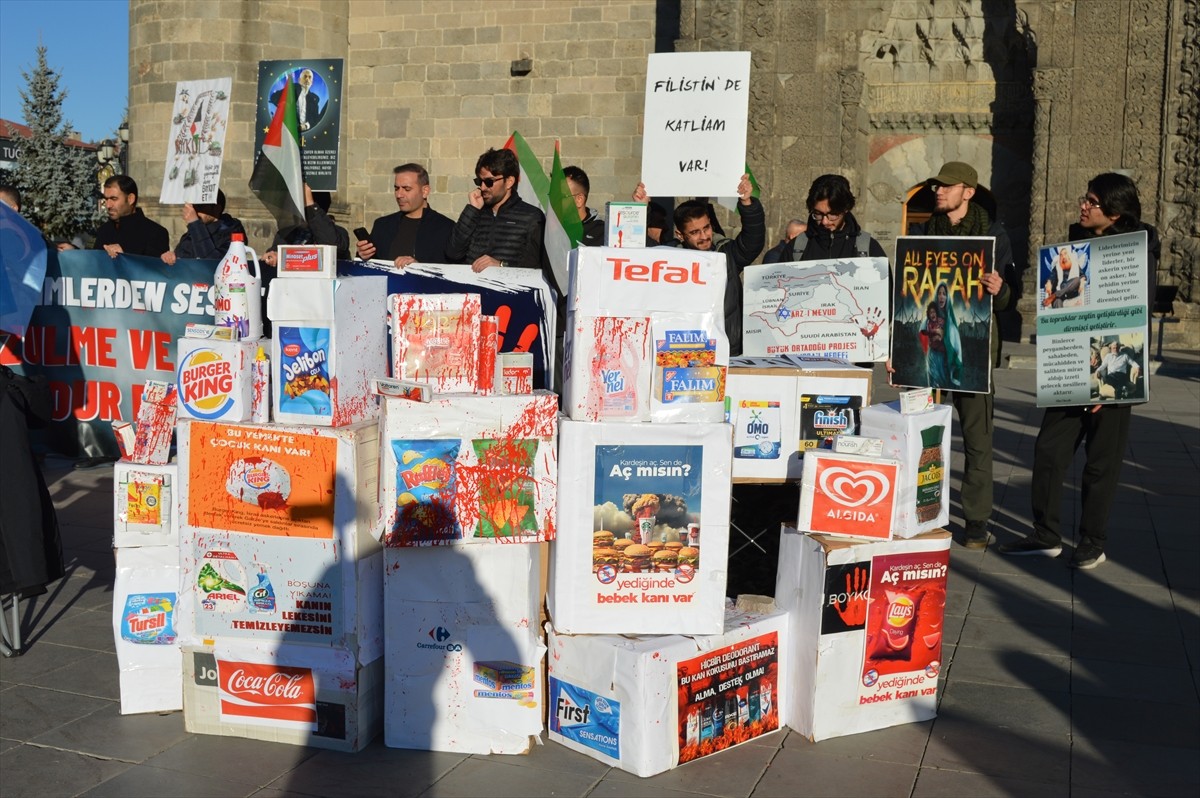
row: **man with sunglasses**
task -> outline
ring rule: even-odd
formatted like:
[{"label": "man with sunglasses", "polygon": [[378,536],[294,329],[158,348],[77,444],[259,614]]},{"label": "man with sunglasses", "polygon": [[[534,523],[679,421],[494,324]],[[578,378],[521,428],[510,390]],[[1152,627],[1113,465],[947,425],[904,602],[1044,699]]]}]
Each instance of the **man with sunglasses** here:
[{"label": "man with sunglasses", "polygon": [[519,197],[517,190],[519,179],[519,165],[515,155],[508,149],[490,149],[479,157],[476,166],[475,190],[470,192],[469,199],[453,229],[447,252],[450,262],[470,264],[476,273],[492,267],[511,267],[541,269],[546,265],[543,242],[544,216],[542,212]]}]

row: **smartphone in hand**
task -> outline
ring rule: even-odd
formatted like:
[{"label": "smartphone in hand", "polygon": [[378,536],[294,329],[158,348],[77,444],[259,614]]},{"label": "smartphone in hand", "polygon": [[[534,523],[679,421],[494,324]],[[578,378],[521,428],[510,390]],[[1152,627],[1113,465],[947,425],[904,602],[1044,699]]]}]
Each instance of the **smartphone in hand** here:
[{"label": "smartphone in hand", "polygon": [[365,227],[359,227],[354,229],[354,233],[358,241],[370,241],[369,233]]}]

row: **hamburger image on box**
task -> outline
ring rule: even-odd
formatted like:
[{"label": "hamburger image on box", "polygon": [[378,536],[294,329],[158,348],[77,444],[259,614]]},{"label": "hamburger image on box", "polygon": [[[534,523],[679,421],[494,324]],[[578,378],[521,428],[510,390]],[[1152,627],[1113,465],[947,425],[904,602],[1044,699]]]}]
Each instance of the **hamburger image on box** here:
[{"label": "hamburger image on box", "polygon": [[564,420],[561,425],[558,531],[552,554],[548,606],[555,628],[563,634],[711,634],[720,631],[723,620],[729,528],[729,500],[730,426],[723,424],[634,425],[616,422],[589,423]]},{"label": "hamburger image on box", "polygon": [[258,342],[253,340],[231,341],[183,338],[177,341],[176,382],[179,417],[230,422],[250,421],[253,390],[253,363],[257,352]]},{"label": "hamburger image on box", "polygon": [[827,536],[803,534],[786,527],[782,528],[775,603],[788,614],[790,655],[785,662],[787,688],[780,693],[785,722],[813,741],[930,719],[936,715],[938,676],[942,668],[942,640],[950,535],[941,529],[906,540],[876,541],[839,539]]},{"label": "hamburger image on box", "polygon": [[951,435],[952,408],[947,405],[934,405],[927,411],[910,414],[901,413],[899,402],[869,406],[862,411],[861,435],[883,440],[883,456],[901,462],[901,481],[897,488],[897,502],[894,537],[907,538],[942,527],[949,522]]},{"label": "hamburger image on box", "polygon": [[782,728],[779,697],[788,688],[785,663],[794,653],[788,641],[787,617],[783,612],[757,613],[726,610],[722,633],[704,636],[564,635],[549,627],[549,739],[601,761],[645,778]]},{"label": "hamburger image on box", "polygon": [[373,378],[387,376],[386,331],[386,276],[357,276],[324,280],[279,277],[271,282],[266,312],[273,325],[270,361],[273,420],[280,423],[325,426],[342,426],[377,417],[378,409],[371,388]]}]

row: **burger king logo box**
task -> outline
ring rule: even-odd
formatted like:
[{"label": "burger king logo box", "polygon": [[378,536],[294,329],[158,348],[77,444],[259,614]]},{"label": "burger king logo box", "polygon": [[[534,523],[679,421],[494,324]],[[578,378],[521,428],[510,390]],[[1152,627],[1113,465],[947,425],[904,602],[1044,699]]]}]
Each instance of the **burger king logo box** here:
[{"label": "burger king logo box", "polygon": [[549,738],[570,748],[644,778],[781,729],[779,698],[788,689],[787,662],[795,648],[788,642],[787,615],[779,611],[763,614],[729,609],[725,612],[723,632],[707,636],[628,637],[615,635],[565,635],[549,629]]},{"label": "burger king logo box", "polygon": [[543,547],[514,545],[385,549],[385,688],[384,743],[390,747],[468,753],[526,754],[544,728],[545,690],[543,659],[545,652],[538,621],[541,604],[539,580]]},{"label": "burger king logo box", "polygon": [[552,549],[548,610],[557,631],[564,634],[719,634],[723,630],[729,534],[731,430],[728,424],[632,424],[562,420],[560,439],[559,534]]},{"label": "burger king logo box", "polygon": [[426,382],[438,393],[474,393],[480,384],[481,299],[479,294],[394,294],[388,297],[392,324],[392,339],[393,375],[398,379]]},{"label": "burger king logo box", "polygon": [[358,276],[325,280],[279,277],[271,282],[267,306],[267,317],[272,321],[271,380],[273,420],[281,423],[329,426],[341,426],[376,417],[378,408],[370,392],[371,379],[387,375],[386,332],[386,276]]},{"label": "burger king logo box", "polygon": [[253,394],[253,365],[259,344],[256,340],[228,341],[209,339],[182,338],[177,341],[177,364],[176,375],[179,417],[232,422],[248,421],[251,417],[251,406]]},{"label": "burger king logo box", "polygon": [[381,725],[383,657],[365,664],[345,649],[324,649],[279,642],[252,642],[218,639],[183,646],[184,718],[186,732],[247,738],[351,752],[363,750],[378,733]]},{"label": "burger king logo box", "polygon": [[893,532],[898,492],[902,471],[899,461],[813,449],[805,455],[797,526],[802,531],[889,541]]},{"label": "burger king logo box", "polygon": [[784,526],[781,539],[775,603],[788,613],[790,655],[784,661],[786,676],[780,695],[785,722],[813,741],[935,718],[950,540],[950,535],[942,529],[905,540],[877,541],[836,539],[828,536],[802,534]]},{"label": "burger king logo box", "polygon": [[804,451],[817,447],[824,437],[854,431],[858,422],[856,409],[868,404],[871,388],[871,370],[846,363],[823,360],[805,360],[790,356],[756,358],[744,357],[731,360],[725,398],[727,420],[734,426],[733,482],[738,483],[775,483],[800,479]]},{"label": "burger king logo box", "polygon": [[883,455],[901,462],[901,480],[897,487],[897,508],[893,531],[894,536],[905,538],[943,527],[949,522],[951,435],[952,408],[947,405],[934,405],[931,409],[916,414],[902,414],[899,401],[866,407],[862,412],[861,435],[883,440]]},{"label": "burger king logo box", "polygon": [[119,671],[121,714],[173,711],[183,709],[182,661],[177,629],[177,598],[179,586],[179,547],[170,546],[117,549],[112,618]]},{"label": "burger king logo box", "polygon": [[571,251],[569,296],[564,347],[563,411],[575,421],[721,422],[723,403],[729,352],[724,326],[723,304],[726,279],[726,260],[723,254],[670,248],[637,249],[584,247]]},{"label": "burger king logo box", "polygon": [[178,464],[150,465],[119,461],[114,464],[113,484],[114,488],[114,533],[113,546],[117,548],[149,546],[178,546],[179,538],[176,527],[174,495],[177,484]]},{"label": "burger king logo box", "polygon": [[381,395],[383,409],[379,498],[381,508],[379,534],[386,546],[457,545],[483,543],[534,543],[554,539],[558,473],[556,440],[558,423],[557,395],[541,389],[529,395],[466,395],[436,396],[428,403]]},{"label": "burger king logo box", "polygon": [[256,641],[278,641],[344,648],[358,655],[359,661],[368,663],[382,654],[382,550],[372,531],[377,519],[378,423],[370,422],[335,428],[183,421],[178,432],[180,522],[183,530],[181,601],[195,626],[184,628],[190,638],[234,638]]}]

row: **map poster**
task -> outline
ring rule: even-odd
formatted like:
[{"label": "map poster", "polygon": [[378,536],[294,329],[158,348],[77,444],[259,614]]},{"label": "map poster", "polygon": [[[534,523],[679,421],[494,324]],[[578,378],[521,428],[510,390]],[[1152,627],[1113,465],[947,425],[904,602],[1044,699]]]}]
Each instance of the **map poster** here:
[{"label": "map poster", "polygon": [[294,59],[259,62],[254,153],[261,153],[264,136],[269,127],[286,81],[290,78],[292,92],[296,94],[298,122],[301,139],[301,161],[305,182],[315,191],[334,191],[337,187],[338,157],[340,134],[340,112],[343,89],[343,59]]},{"label": "map poster", "polygon": [[854,258],[847,259],[768,264],[747,267],[744,272],[743,301],[743,349],[746,356],[794,355],[844,360],[850,362],[885,361],[889,352],[890,322],[888,316],[889,294],[889,266],[886,258]]},{"label": "map poster", "polygon": [[897,386],[938,388],[966,392],[987,393],[991,388],[991,365],[992,297],[984,288],[982,276],[993,269],[995,239],[991,237],[940,237],[910,236],[897,239],[891,347],[892,383]]},{"label": "map poster", "polygon": [[1063,243],[1040,248],[1038,263],[1037,349],[1037,404],[1041,407],[1111,403],[1124,404],[1142,403],[1149,400],[1149,372],[1145,364],[1149,317],[1147,232],[1096,237],[1084,242]]},{"label": "map poster", "polygon": [[182,81],[176,84],[170,131],[167,140],[167,153],[159,201],[163,204],[216,204],[222,165],[223,149],[229,116],[232,79],[228,77],[210,80]]}]

